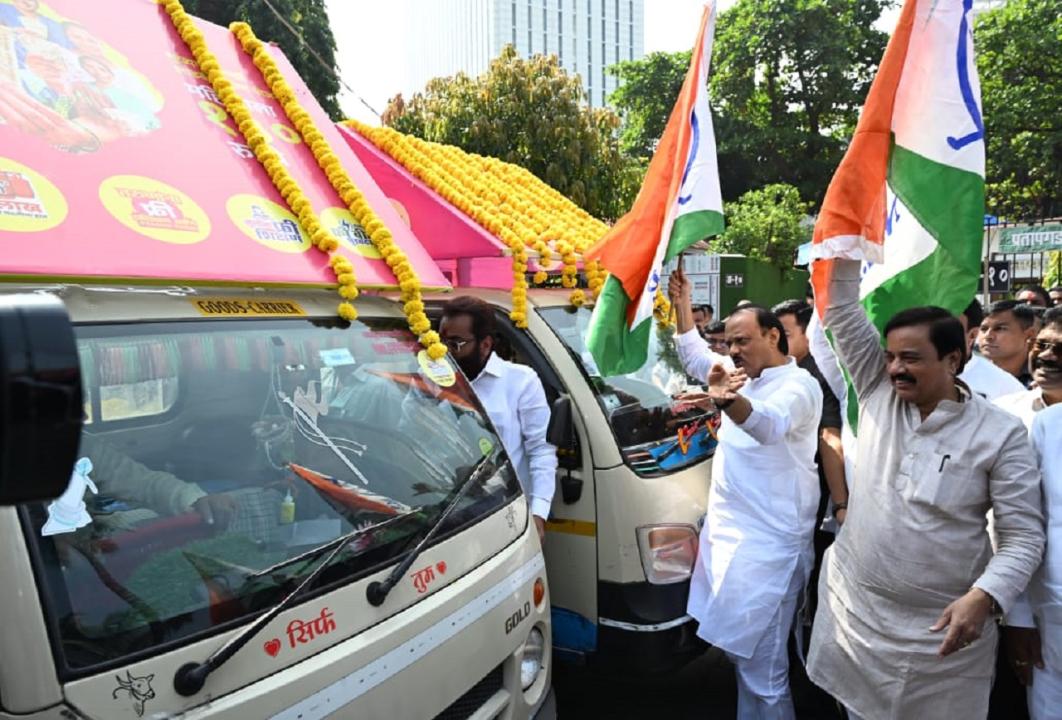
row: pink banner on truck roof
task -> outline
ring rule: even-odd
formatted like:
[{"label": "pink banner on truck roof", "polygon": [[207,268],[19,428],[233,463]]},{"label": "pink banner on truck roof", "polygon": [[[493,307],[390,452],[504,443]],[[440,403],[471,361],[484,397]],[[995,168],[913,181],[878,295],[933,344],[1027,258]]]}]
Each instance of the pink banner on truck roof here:
[{"label": "pink banner on truck roof", "polygon": [[381,150],[351,127],[340,124],[336,126],[361,163],[366,168],[382,191],[394,202],[401,205],[408,217],[410,225],[424,247],[435,260],[441,260],[501,257],[509,254],[505,244],[411,173],[396,160]]},{"label": "pink banner on truck roof", "polygon": [[[152,0],[112,0],[90,3],[79,0],[48,0],[37,5],[0,0],[0,276],[55,278],[121,278],[129,281],[282,285],[335,285],[326,255],[315,249],[248,147],[163,10]],[[234,36],[227,29],[199,20],[209,47],[324,223],[336,235],[362,287],[395,287],[396,280],[344,205]],[[333,125],[282,53],[273,46],[272,55],[355,184],[407,254],[426,288],[446,288],[448,282],[410,227]]]}]

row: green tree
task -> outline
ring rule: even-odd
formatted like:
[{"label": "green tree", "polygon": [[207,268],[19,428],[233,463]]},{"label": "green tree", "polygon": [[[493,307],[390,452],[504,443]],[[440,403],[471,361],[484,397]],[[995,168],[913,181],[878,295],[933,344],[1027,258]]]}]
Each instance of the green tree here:
[{"label": "green tree", "polygon": [[273,42],[279,46],[319,103],[333,120],[338,120],[343,117],[336,98],[340,88],[335,59],[336,45],[323,0],[183,0],[188,12],[211,22],[225,26],[235,21],[247,21],[261,40]]},{"label": "green tree", "polygon": [[1057,0],[1011,0],[1006,5],[979,16],[974,30],[987,145],[986,199],[989,212],[1015,220],[1051,217],[1062,213],[1062,7]]},{"label": "green tree", "polygon": [[747,192],[734,202],[725,204],[724,209],[727,225],[725,232],[711,243],[714,252],[742,254],[768,262],[784,273],[792,271],[798,247],[811,239],[812,227],[807,214],[811,204],[803,201],[796,187],[781,182]]},{"label": "green tree", "polygon": [[718,119],[717,130],[721,170],[726,166],[723,157],[743,159],[743,174],[733,179],[740,185],[723,190],[731,194],[780,180],[794,184],[804,197],[820,203],[833,173],[843,154],[888,39],[886,34],[872,27],[884,8],[892,4],[891,0],[741,0],[719,16],[709,93]]},{"label": "green tree", "polygon": [[474,79],[464,74],[430,80],[424,91],[416,93],[408,102],[399,95],[390,101],[382,120],[394,129],[431,141],[455,145],[467,151],[498,158],[522,166],[597,217],[614,220],[628,210],[640,179],[637,166],[620,151],[617,135],[620,120],[610,109],[588,107],[580,80],[561,68],[555,56],[536,55],[526,60],[519,57],[511,46],[506,46],[484,74]]},{"label": "green tree", "polygon": [[618,87],[609,97],[609,102],[622,119],[622,128],[620,136],[621,150],[634,157],[650,158],[663,131],[682,86],[690,61],[691,53],[686,51],[673,53],[655,52],[637,60],[623,61],[607,68],[607,72],[618,79]]},{"label": "green tree", "polygon": [[[684,51],[672,53],[655,52],[642,59],[622,62],[607,69],[619,79],[619,86],[610,96],[609,101],[622,118],[621,149],[639,163],[643,173],[662,134],[681,89],[690,62],[691,52]],[[713,109],[713,121],[718,142],[717,151],[722,194],[725,200],[735,200],[744,192],[762,183],[769,170],[757,167],[754,143],[739,133],[745,132],[741,123]]]}]

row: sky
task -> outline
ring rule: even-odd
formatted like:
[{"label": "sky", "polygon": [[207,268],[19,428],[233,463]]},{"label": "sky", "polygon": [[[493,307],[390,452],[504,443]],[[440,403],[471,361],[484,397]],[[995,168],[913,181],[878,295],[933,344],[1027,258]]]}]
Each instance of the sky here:
[{"label": "sky", "polygon": [[[404,43],[410,35],[404,30],[415,16],[417,7],[434,0],[325,0],[337,45],[337,62],[344,85],[340,95],[340,104],[347,115],[367,122],[378,123],[377,113],[383,112],[389,98],[401,91],[407,95],[417,88],[403,87],[408,74],[406,64],[408,50]],[[645,0],[645,52],[688,50],[693,44],[704,0]],[[896,16],[894,11],[884,15],[878,26],[890,32]],[[719,0],[720,12],[732,6],[737,0]]]}]

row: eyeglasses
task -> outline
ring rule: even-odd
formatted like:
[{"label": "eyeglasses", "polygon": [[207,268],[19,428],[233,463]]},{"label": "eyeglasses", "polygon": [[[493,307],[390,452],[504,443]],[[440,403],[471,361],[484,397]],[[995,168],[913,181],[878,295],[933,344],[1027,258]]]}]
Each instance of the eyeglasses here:
[{"label": "eyeglasses", "polygon": [[1038,354],[1041,354],[1050,350],[1055,355],[1062,358],[1062,342],[1053,342],[1036,339],[1033,344],[1033,351]]},{"label": "eyeglasses", "polygon": [[718,339],[708,338],[707,343],[710,347],[717,348],[721,348],[725,349],[729,347],[729,341],[722,339]]},{"label": "eyeglasses", "polygon": [[441,341],[454,353],[460,352],[463,347],[473,341],[469,339],[446,338]]}]

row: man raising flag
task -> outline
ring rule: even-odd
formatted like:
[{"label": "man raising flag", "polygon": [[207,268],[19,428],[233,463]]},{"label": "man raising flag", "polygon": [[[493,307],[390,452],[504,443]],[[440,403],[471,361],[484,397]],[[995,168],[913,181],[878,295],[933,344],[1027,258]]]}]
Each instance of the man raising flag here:
[{"label": "man raising flag", "polygon": [[587,345],[603,377],[633,372],[645,365],[655,299],[660,286],[662,266],[697,241],[721,233],[724,228],[713,125],[707,99],[707,83],[715,24],[715,0],[705,6],[688,73],[632,209],[584,256],[588,260],[598,260],[610,274],[597,301],[588,332]]},{"label": "man raising flag", "polygon": [[[847,152],[830,185],[815,229],[813,281],[817,306],[851,382],[850,407],[858,406],[858,450],[846,524],[824,559],[808,664],[808,676],[845,705],[851,718],[985,718],[998,638],[992,615],[1008,610],[1038,565],[1044,542],[1039,481],[1023,426],[957,380],[966,360],[967,338],[957,317],[974,294],[978,278],[984,186],[984,137],[970,26],[971,0],[906,0]],[[999,544],[994,554],[985,522],[991,508]],[[860,283],[862,262],[873,263]]]}]

